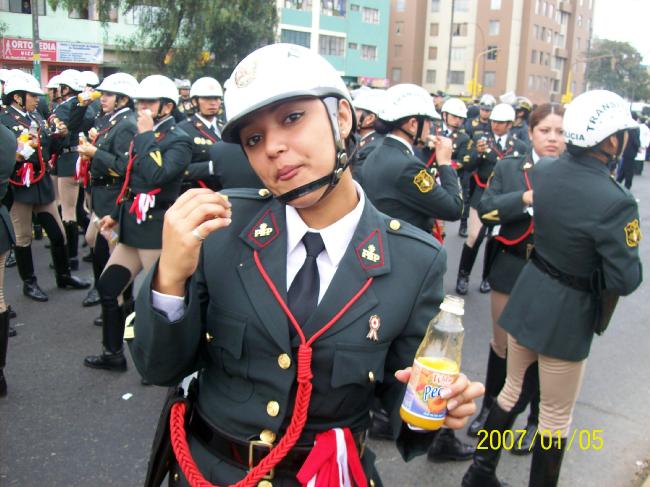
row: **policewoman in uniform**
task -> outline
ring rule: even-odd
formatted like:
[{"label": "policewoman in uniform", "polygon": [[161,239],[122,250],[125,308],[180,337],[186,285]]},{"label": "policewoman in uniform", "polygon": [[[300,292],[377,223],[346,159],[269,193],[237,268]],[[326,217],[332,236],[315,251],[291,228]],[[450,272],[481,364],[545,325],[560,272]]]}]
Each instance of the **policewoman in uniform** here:
[{"label": "policewoman in uniform", "polygon": [[[165,217],[164,244],[159,263],[147,277],[137,300],[132,355],[140,373],[154,384],[171,385],[198,369],[198,389],[191,418],[181,431],[174,426],[173,443],[187,434],[189,453],[182,446],[181,469],[175,460],[170,477],[172,485],[188,485],[189,455],[198,465],[197,474],[214,483],[231,484],[249,475],[252,485],[301,486],[326,470],[338,477],[336,451],[347,454],[348,466],[342,462],[339,472],[354,479],[355,485],[381,485],[372,465],[374,454],[362,445],[374,393],[382,396],[396,426],[401,425],[398,411],[408,370],[394,373],[410,364],[425,327],[443,297],[444,252],[431,236],[378,212],[354,182],[348,169],[346,145],[354,128],[354,114],[347,88],[330,63],[304,47],[275,43],[251,53],[237,67],[226,84],[225,101],[228,121],[223,130],[224,140],[242,143],[251,164],[268,189],[230,191],[227,198],[207,189],[192,189],[181,196]],[[469,383],[463,375],[451,386],[452,406],[446,424],[455,428],[463,424],[482,385]],[[431,441],[431,435],[397,427],[411,454]],[[181,405],[172,407],[172,420],[176,426],[183,414]],[[371,333],[370,320],[379,321],[376,336]],[[321,477],[315,484],[336,485]]]},{"label": "policewoman in uniform", "polygon": [[513,105],[514,110],[515,108],[516,117],[511,131],[517,139],[527,144],[531,143],[529,135],[529,119],[533,106],[532,102],[527,98],[522,96],[517,96]]},{"label": "policewoman in uniform", "polygon": [[[71,275],[63,226],[55,204],[53,184],[50,177],[47,163],[53,142],[45,122],[36,110],[39,95],[43,93],[36,79],[28,74],[20,72],[13,74],[7,81],[5,87],[5,101],[9,107],[0,116],[0,122],[13,131],[15,138],[20,137],[26,130],[29,134],[29,143],[24,145],[21,153],[17,155],[15,170],[9,181],[13,190],[13,202],[10,213],[16,236],[15,253],[19,274],[23,282],[23,294],[34,301],[48,301],[48,296],[39,286],[35,275],[31,249],[32,233],[32,213],[36,214],[50,239],[57,286],[60,288],[87,289],[91,284]],[[65,133],[65,126],[60,125],[60,129]]]},{"label": "policewoman in uniform", "polygon": [[[532,146],[529,152],[518,157],[509,156],[498,162],[477,208],[483,224],[490,228],[497,226],[498,232],[494,237],[494,256],[489,267],[488,280],[492,289],[491,296],[492,337],[486,371],[486,393],[480,413],[470,425],[467,433],[475,437],[483,427],[489,409],[504,385],[506,374],[507,334],[497,322],[505,306],[517,278],[531,254],[534,244],[533,240],[532,187],[537,162],[543,157],[557,158],[565,149],[562,128],[563,108],[558,104],[548,103],[536,107],[530,118],[530,138]],[[531,452],[530,446],[537,428],[539,409],[538,385],[536,379],[531,377],[534,382],[528,387],[525,401],[531,400],[531,410],[527,423],[525,436],[511,451],[517,454],[527,454]]]},{"label": "policewoman in uniform", "polygon": [[[8,339],[11,334],[10,327],[10,314],[4,296],[4,272],[6,259],[12,246],[15,242],[15,237],[8,210],[4,205],[0,205],[0,397],[7,396],[7,385],[4,373],[6,362],[8,343]],[[16,159],[17,141],[12,131],[0,123],[0,200],[2,200],[9,188],[8,181],[14,170]]]},{"label": "policewoman in uniform", "polygon": [[383,106],[385,91],[383,90],[370,88],[361,90],[353,100],[354,107],[357,120],[357,131],[360,138],[354,161],[350,164],[354,179],[360,182],[361,169],[368,155],[383,142],[384,135],[377,132],[374,126],[377,119],[377,115]]},{"label": "policewoman in uniform", "polygon": [[[382,143],[368,158],[361,175],[362,184],[370,200],[381,211],[393,217],[402,219],[427,232],[431,232],[433,220],[437,218],[450,221],[458,220],[462,212],[462,202],[457,176],[453,168],[448,154],[437,163],[438,169],[432,165],[428,166],[414,155],[413,147],[423,143],[423,138],[429,137],[432,120],[441,118],[435,110],[430,94],[420,87],[412,84],[398,84],[386,90],[384,104],[379,114],[378,130],[386,134]],[[438,137],[436,141],[437,146],[444,146],[443,150],[451,149],[451,142]],[[439,175],[440,185],[435,181]]]},{"label": "policewoman in uniform", "polygon": [[484,94],[480,99],[478,105],[478,115],[472,118],[468,118],[465,123],[466,132],[471,139],[478,138],[482,136],[486,136],[491,132],[490,117],[491,112],[496,104],[496,99],[491,94]]},{"label": "policewoman in uniform", "polygon": [[208,187],[216,191],[221,189],[215,177],[215,169],[214,164],[209,155],[209,149],[221,139],[220,125],[218,122],[217,115],[220,108],[223,96],[222,87],[216,79],[209,77],[202,77],[193,83],[190,92],[190,99],[195,108],[195,113],[186,121],[179,123],[178,127],[188,134],[192,140],[192,160],[185,172],[181,193],[191,188],[202,187]]},{"label": "policewoman in uniform", "polygon": [[[86,177],[89,182],[90,194],[91,223],[88,227],[85,237],[92,251],[93,272],[96,286],[117,241],[110,242],[99,232],[99,223],[102,218],[115,213],[117,198],[123,185],[128,163],[129,149],[137,130],[133,101],[139,84],[132,75],[125,73],[115,73],[105,78],[97,89],[103,94],[100,99],[101,109],[106,115],[106,122],[97,130],[91,142],[78,147],[79,154],[89,160],[88,173]],[[84,301],[84,305],[95,297],[89,295]],[[95,288],[97,302],[101,299]]]},{"label": "policewoman in uniform", "polygon": [[[626,144],[627,130],[635,125],[630,113],[629,104],[616,94],[605,90],[593,90],[580,95],[566,108],[563,125],[567,151],[557,160],[541,160],[535,167],[532,193],[535,224],[535,251],[516,281],[509,300],[498,321],[508,333],[507,382],[489,412],[484,428],[489,431],[503,431],[511,428],[525,381],[525,375],[534,362],[538,361],[541,396],[538,430],[547,440],[535,442],[530,473],[529,487],[553,487],[557,485],[573,412],[580,389],[593,336],[603,332],[614,310],[618,297],[632,293],[643,280],[638,248],[641,238],[638,209],[633,195],[610,178],[607,164],[622,153]],[[495,474],[500,450],[481,450],[475,454],[474,462],[463,479],[463,486],[501,486]]]},{"label": "policewoman in uniform", "polygon": [[126,160],[122,157],[107,158],[101,162],[107,171],[124,174],[124,181],[116,199],[117,207],[113,214],[104,216],[101,221],[101,230],[109,232],[117,226],[119,239],[96,286],[100,295],[102,310],[103,349],[101,355],[85,357],[84,364],[89,367],[124,372],[127,366],[123,350],[124,320],[124,308],[118,304],[118,298],[133,281],[141,270],[149,271],[160,254],[164,214],[178,197],[183,173],[191,161],[191,141],[188,135],[176,126],[172,112],[178,101],[178,92],[172,80],[162,75],[151,75],[141,81],[135,93],[137,104],[137,132],[125,154]]},{"label": "policewoman in uniform", "polygon": [[175,79],[174,83],[179,93],[179,99],[173,112],[173,116],[178,124],[190,118],[195,112],[196,106],[192,103],[190,94],[191,88],[190,80],[186,79]]},{"label": "policewoman in uniform", "polygon": [[[472,171],[469,184],[470,204],[468,227],[468,236],[462,250],[456,286],[456,291],[462,295],[467,294],[469,286],[469,278],[476,258],[485,234],[485,230],[481,223],[478,213],[476,209],[487,185],[488,180],[497,162],[507,156],[518,156],[524,154],[528,151],[527,145],[514,138],[510,132],[515,116],[514,110],[510,104],[501,103],[495,106],[490,113],[489,117],[491,130],[489,134],[475,132],[471,144],[469,161],[465,166],[465,171]],[[484,274],[479,290],[482,294],[490,291],[490,286]]]}]

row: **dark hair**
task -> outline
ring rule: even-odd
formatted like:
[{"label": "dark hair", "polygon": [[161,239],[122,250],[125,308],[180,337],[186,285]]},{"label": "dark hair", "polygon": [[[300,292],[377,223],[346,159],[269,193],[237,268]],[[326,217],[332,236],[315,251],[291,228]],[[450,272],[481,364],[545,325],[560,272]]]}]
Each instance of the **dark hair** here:
[{"label": "dark hair", "polygon": [[556,114],[563,118],[564,112],[564,108],[558,103],[545,103],[536,107],[531,113],[529,117],[529,126],[530,132],[544,119],[551,114]]}]

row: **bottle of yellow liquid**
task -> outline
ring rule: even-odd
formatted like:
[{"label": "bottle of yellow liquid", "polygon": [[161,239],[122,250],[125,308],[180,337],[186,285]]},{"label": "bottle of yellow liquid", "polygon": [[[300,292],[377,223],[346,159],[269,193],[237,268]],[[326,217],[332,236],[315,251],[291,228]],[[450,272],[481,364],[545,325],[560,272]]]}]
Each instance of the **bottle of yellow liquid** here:
[{"label": "bottle of yellow liquid", "polygon": [[464,301],[460,297],[447,295],[441,304],[439,313],[430,321],[425,336],[416,353],[410,378],[400,410],[401,419],[413,427],[428,430],[437,430],[443,425],[447,411],[447,400],[440,397],[441,390],[454,382],[460,371],[464,331],[462,320],[464,313]]}]

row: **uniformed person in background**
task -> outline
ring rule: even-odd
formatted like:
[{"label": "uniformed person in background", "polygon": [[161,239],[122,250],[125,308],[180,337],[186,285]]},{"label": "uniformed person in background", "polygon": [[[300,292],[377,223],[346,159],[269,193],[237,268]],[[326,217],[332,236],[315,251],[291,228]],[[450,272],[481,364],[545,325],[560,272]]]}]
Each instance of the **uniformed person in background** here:
[{"label": "uniformed person in background", "polygon": [[190,118],[195,113],[195,108],[190,98],[191,84],[189,79],[175,79],[174,83],[179,93],[179,100],[174,110],[173,115],[177,123],[180,123]]},{"label": "uniformed person in background", "polygon": [[[115,73],[105,78],[98,88],[102,95],[100,99],[101,109],[107,116],[106,126],[95,130],[90,142],[79,146],[78,150],[79,154],[89,159],[89,175],[91,222],[84,237],[92,251],[93,272],[96,286],[103,271],[117,242],[106,239],[99,230],[100,219],[115,213],[117,198],[124,182],[129,155],[129,149],[137,130],[133,102],[139,82],[131,75],[126,73]],[[99,303],[100,297],[96,287],[82,303],[87,306]],[[94,323],[101,325],[101,318]]]},{"label": "uniformed person in background", "polygon": [[[12,335],[10,329],[10,313],[5,302],[4,289],[4,282],[5,262],[10,249],[15,242],[15,237],[8,210],[4,205],[0,205],[0,397],[7,396],[7,385],[4,373],[6,363],[8,344],[8,338]],[[8,181],[13,172],[16,161],[17,147],[17,141],[12,131],[0,123],[0,200],[2,200],[9,189]]]},{"label": "uniformed person in background", "polygon": [[[63,226],[55,204],[53,184],[49,174],[48,162],[53,141],[48,127],[36,109],[39,95],[43,93],[37,80],[32,76],[22,72],[13,73],[6,83],[4,100],[8,107],[0,116],[0,122],[13,131],[15,138],[27,136],[28,140],[23,146],[21,153],[16,155],[16,165],[14,173],[9,181],[13,190],[13,201],[10,212],[16,236],[15,253],[19,274],[23,282],[23,294],[34,301],[48,301],[48,296],[39,286],[35,275],[31,249],[32,233],[32,212],[36,214],[46,231],[51,243],[51,251],[58,288],[87,289],[91,284],[71,275]],[[57,127],[60,136],[65,136],[68,132],[66,127],[61,121]]]},{"label": "uniformed person in background", "polygon": [[10,73],[10,69],[0,68],[0,96],[1,94],[0,103],[0,111],[4,110],[6,108],[4,102],[4,86],[7,79]]},{"label": "uniformed person in background", "polygon": [[117,228],[119,242],[110,257],[96,287],[100,295],[102,309],[103,349],[101,355],[85,357],[84,364],[89,367],[124,372],[127,366],[123,350],[125,310],[118,302],[119,297],[142,270],[149,271],[160,254],[164,214],[178,197],[183,174],[191,160],[191,141],[188,135],[177,127],[172,113],[178,101],[178,90],[170,79],[161,75],[151,75],[140,82],[135,95],[137,103],[137,133],[126,152],[126,166],[124,157],[111,157],[102,162],[106,171],[124,175],[124,181],[117,199],[117,207],[115,212],[102,218],[99,228],[106,233]]},{"label": "uniformed person in background", "polygon": [[375,129],[375,123],[377,120],[377,115],[383,105],[385,97],[385,90],[375,89],[361,89],[353,100],[354,107],[357,120],[357,130],[359,137],[358,147],[351,165],[351,168],[354,178],[359,181],[362,166],[370,153],[380,146],[384,139],[384,135],[378,133]]},{"label": "uniformed person in background", "polygon": [[[494,247],[488,274],[488,280],[492,290],[491,295],[492,337],[486,375],[486,393],[480,413],[470,425],[467,433],[475,437],[483,427],[490,408],[503,386],[506,374],[507,333],[497,323],[518,276],[531,254],[534,244],[533,238],[534,234],[532,201],[535,167],[540,158],[552,157],[556,158],[563,152],[565,147],[562,129],[563,108],[557,104],[546,103],[537,107],[530,116],[530,138],[532,145],[530,151],[517,157],[509,156],[498,162],[477,208],[482,221],[487,228],[498,227],[498,231],[494,238]],[[535,377],[527,389],[526,404],[530,399],[531,409],[523,438],[519,439],[511,451],[516,454],[527,454],[532,452],[531,444],[537,430],[539,411],[539,400],[538,385]]]},{"label": "uniformed person in background", "polygon": [[[327,474],[337,474],[337,457],[344,457],[339,474],[353,477],[357,485],[381,485],[374,466],[374,453],[364,446],[372,397],[379,394],[390,413],[404,455],[415,455],[430,443],[432,433],[412,433],[398,417],[407,371],[399,370],[410,365],[426,326],[443,297],[444,252],[431,236],[377,211],[348,171],[347,147],[356,121],[346,86],[329,62],[304,47],[275,43],[257,50],[242,61],[226,84],[225,101],[228,117],[223,140],[242,143],[251,164],[268,189],[231,191],[226,198],[207,189],[193,189],[182,195],[166,215],[161,259],[144,282],[136,304],[134,339],[129,345],[138,370],[153,383],[172,386],[188,374],[198,370],[198,386],[191,419],[187,424],[189,451],[206,481],[229,485],[247,476],[253,486],[269,473],[275,487],[328,483]],[[445,424],[455,429],[463,423],[482,387],[461,376],[450,388],[452,395],[464,390],[451,405]],[[189,485],[175,461],[170,476],[175,485]],[[370,322],[379,324],[375,340]],[[173,407],[174,422],[178,420],[178,406]],[[175,427],[174,436],[186,434]]]},{"label": "uniformed person in background", "polygon": [[61,98],[59,82],[59,75],[53,75],[48,81],[46,87],[48,94],[49,109],[52,113],[61,101]]},{"label": "uniformed person in background", "polygon": [[515,111],[516,117],[511,130],[512,134],[519,140],[528,144],[530,144],[528,119],[533,108],[533,104],[528,98],[521,96],[517,96],[513,105]]},{"label": "uniformed person in background", "polygon": [[188,134],[192,140],[192,162],[185,171],[181,193],[191,188],[207,187],[216,191],[221,189],[215,175],[214,163],[209,157],[209,149],[221,139],[221,127],[217,117],[222,102],[223,94],[222,87],[216,79],[209,77],[203,77],[193,83],[190,92],[190,99],[195,108],[195,113],[186,121],[179,123],[178,127]]},{"label": "uniformed person in background", "polygon": [[[515,116],[514,110],[510,104],[501,103],[495,106],[489,115],[490,123],[490,134],[475,131],[471,142],[469,162],[465,164],[465,170],[472,171],[470,182],[470,205],[468,225],[468,236],[462,250],[456,286],[456,293],[463,295],[467,294],[469,287],[469,278],[481,244],[485,236],[485,229],[482,224],[476,209],[487,185],[488,179],[492,173],[497,162],[507,156],[520,156],[528,151],[527,145],[513,137],[510,132]],[[479,289],[482,294],[490,291],[489,283],[486,278],[484,271]]]},{"label": "uniformed person in background", "polygon": [[440,113],[443,105],[447,97],[447,96],[444,91],[440,90],[435,91],[432,95],[434,106],[437,112]]},{"label": "uniformed person in background", "polygon": [[[398,84],[386,90],[384,103],[379,115],[378,131],[387,134],[382,143],[367,159],[361,174],[362,184],[371,202],[381,211],[393,217],[402,219],[431,234],[434,219],[453,221],[460,218],[462,211],[462,199],[456,173],[451,166],[451,139],[430,135],[431,123],[441,117],[436,111],[429,93],[421,87],[411,84]],[[423,139],[430,140],[444,153],[437,162],[437,167],[429,166],[415,156],[413,147],[423,144]],[[440,184],[436,181],[439,176]]]},{"label": "uniformed person in background", "polygon": [[236,144],[220,141],[210,146],[209,151],[209,157],[213,164],[214,172],[215,185],[223,189],[236,188],[260,188],[264,186],[262,182],[251,167],[246,155],[240,144]]},{"label": "uniformed person in background", "polygon": [[491,94],[484,94],[480,99],[478,106],[479,108],[478,115],[473,118],[468,118],[465,123],[466,132],[471,139],[473,139],[477,137],[488,136],[491,131],[489,115],[496,104],[496,99]]},{"label": "uniformed person in background", "polygon": [[[579,394],[594,333],[602,333],[614,310],[618,297],[632,293],[642,282],[642,268],[639,256],[641,236],[638,208],[633,196],[610,177],[607,164],[622,153],[626,144],[627,130],[636,125],[630,115],[629,104],[611,91],[595,90],[580,95],[566,107],[563,126],[567,150],[557,161],[541,160],[535,167],[531,194],[535,223],[535,248],[530,260],[522,270],[498,322],[508,333],[508,371],[505,385],[491,409],[484,427],[489,434],[510,429],[520,408],[526,376],[534,362],[538,362],[541,396],[539,426],[540,438],[535,442],[531,466],[529,487],[556,487],[570,430],[573,411]],[[476,450],[473,464],[463,478],[463,487],[479,487],[501,485],[495,474],[501,450]]]}]

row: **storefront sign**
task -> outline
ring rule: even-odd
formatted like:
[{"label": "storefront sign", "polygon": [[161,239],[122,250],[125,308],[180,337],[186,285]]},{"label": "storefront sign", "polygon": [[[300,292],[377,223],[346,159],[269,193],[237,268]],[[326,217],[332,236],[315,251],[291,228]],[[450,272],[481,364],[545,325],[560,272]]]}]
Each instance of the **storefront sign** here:
[{"label": "storefront sign", "polygon": [[[41,61],[48,62],[59,62],[85,64],[103,64],[103,46],[99,44],[58,41],[46,41],[40,41]],[[2,59],[11,60],[20,60],[31,61],[33,53],[32,50],[33,45],[32,40],[27,39],[13,38],[6,37],[2,39]]]}]

